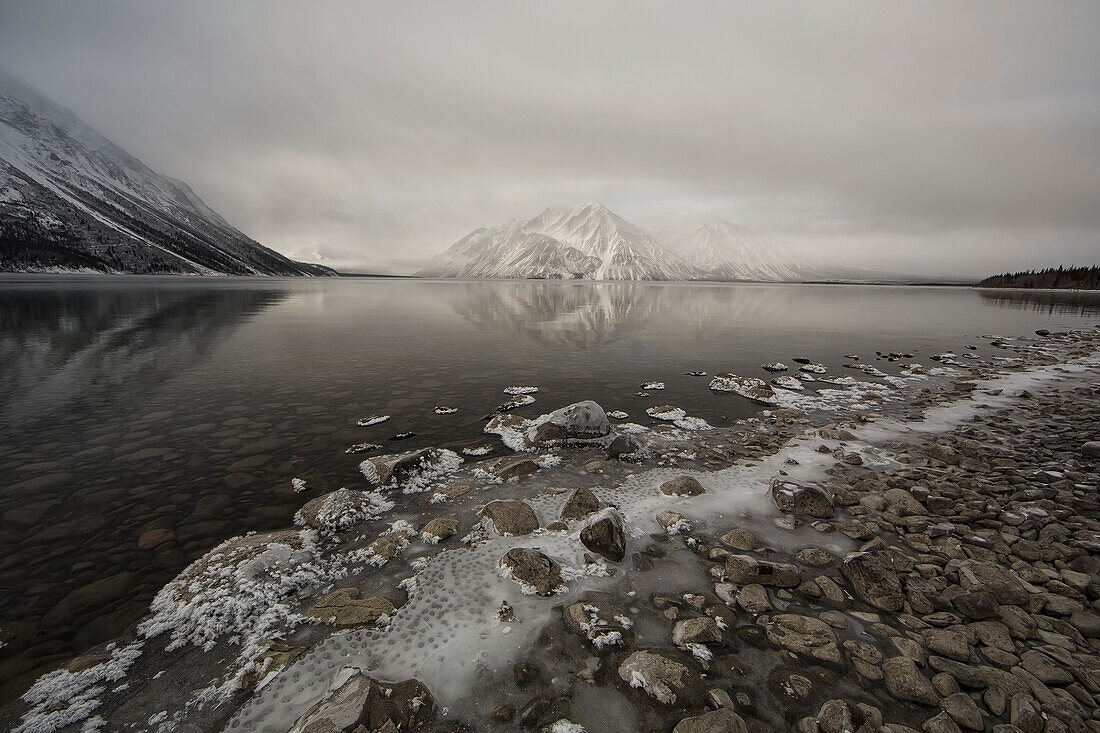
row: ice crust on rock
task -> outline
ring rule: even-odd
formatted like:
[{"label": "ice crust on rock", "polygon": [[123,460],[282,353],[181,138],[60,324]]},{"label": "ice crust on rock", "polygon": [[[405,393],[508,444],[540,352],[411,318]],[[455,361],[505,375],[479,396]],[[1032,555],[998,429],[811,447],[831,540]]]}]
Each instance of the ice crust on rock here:
[{"label": "ice crust on rock", "polygon": [[595,401],[587,400],[569,405],[533,419],[527,420],[508,415],[499,415],[490,420],[484,429],[486,433],[499,435],[506,447],[514,451],[534,451],[546,444],[564,440],[589,440],[598,439],[609,434],[611,429],[606,413]]},{"label": "ice crust on rock", "polygon": [[510,386],[503,390],[504,393],[513,396],[535,394],[539,392],[539,387],[535,386]]},{"label": "ice crust on rock", "polygon": [[361,427],[367,427],[383,423],[389,420],[391,416],[389,415],[373,415],[358,420],[356,424]]},{"label": "ice crust on rock", "polygon": [[653,407],[646,408],[646,414],[653,418],[665,421],[683,420],[687,415],[686,411],[681,408],[670,405],[662,405]]}]

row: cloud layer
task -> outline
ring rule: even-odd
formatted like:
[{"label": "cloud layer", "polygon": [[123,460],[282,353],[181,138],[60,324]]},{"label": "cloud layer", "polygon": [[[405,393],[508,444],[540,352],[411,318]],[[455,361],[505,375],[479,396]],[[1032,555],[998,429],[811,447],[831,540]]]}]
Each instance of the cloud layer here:
[{"label": "cloud layer", "polygon": [[408,271],[473,228],[593,199],[642,222],[719,217],[761,229],[818,259],[923,274],[975,274],[1035,265],[1098,262],[1100,254],[1100,6],[1094,2],[826,2],[293,3],[289,2],[83,3],[43,1],[0,6],[0,61],[156,169],[187,181],[226,218],[257,239],[286,253],[321,255],[367,269]]}]

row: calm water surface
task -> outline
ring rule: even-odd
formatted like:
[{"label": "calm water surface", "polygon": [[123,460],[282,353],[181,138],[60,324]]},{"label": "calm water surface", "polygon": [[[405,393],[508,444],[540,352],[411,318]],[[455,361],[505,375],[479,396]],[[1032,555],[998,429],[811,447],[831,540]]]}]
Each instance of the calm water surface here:
[{"label": "calm water surface", "polygon": [[[1025,335],[1037,328],[1091,327],[1100,320],[1100,298],[1097,294],[994,292],[955,288],[790,285],[407,281],[367,279],[314,280],[24,276],[0,278],[0,639],[11,639],[0,651],[0,703],[20,693],[37,673],[119,633],[143,614],[156,590],[210,546],[240,532],[286,526],[300,504],[324,490],[364,485],[355,468],[362,457],[343,453],[352,442],[383,442],[385,453],[431,444],[459,449],[494,442],[481,434],[482,418],[507,397],[500,390],[512,384],[536,384],[542,391],[522,414],[534,415],[585,397],[643,420],[645,407],[670,401],[714,423],[749,415],[756,408],[737,397],[710,393],[706,380],[684,374],[692,369],[766,376],[759,364],[806,355],[840,372],[844,354],[858,353],[890,374],[898,369],[874,357],[875,352],[911,351],[918,359],[973,343],[989,354],[983,334]],[[669,388],[646,399],[634,394],[643,380],[663,380]],[[172,539],[142,550],[138,539],[156,529],[172,531]],[[369,428],[356,427],[356,419],[373,413],[392,414],[391,421]],[[305,478],[310,491],[296,496],[290,485],[293,477]],[[458,407],[455,415],[434,415],[437,404]],[[406,430],[417,434],[399,443],[387,439]]]}]

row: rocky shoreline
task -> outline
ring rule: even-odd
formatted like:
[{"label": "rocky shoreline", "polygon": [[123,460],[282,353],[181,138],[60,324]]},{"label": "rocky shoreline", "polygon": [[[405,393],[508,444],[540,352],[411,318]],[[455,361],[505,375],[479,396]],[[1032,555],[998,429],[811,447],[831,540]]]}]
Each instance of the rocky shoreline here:
[{"label": "rocky shoreline", "polygon": [[361,464],[366,485],[311,498],[297,515],[301,528],[229,540],[195,563],[157,595],[149,617],[124,638],[40,679],[9,718],[13,730],[314,731],[465,730],[813,731],[1100,730],[1100,449],[1098,331],[1013,339],[992,338],[968,360],[950,353],[881,382],[823,378],[830,387],[810,395],[727,374],[714,379],[770,406],[755,419],[717,429],[669,404],[650,409],[648,425],[609,419],[596,402],[577,403],[530,421],[504,412],[487,425],[516,455],[489,461],[467,460],[440,448],[369,458]]}]

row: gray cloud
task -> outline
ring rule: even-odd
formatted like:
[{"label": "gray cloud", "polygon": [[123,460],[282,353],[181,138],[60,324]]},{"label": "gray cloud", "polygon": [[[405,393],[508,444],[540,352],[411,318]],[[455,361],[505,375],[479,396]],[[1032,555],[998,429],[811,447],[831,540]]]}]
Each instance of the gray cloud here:
[{"label": "gray cloud", "polygon": [[1100,249],[1100,7],[1094,2],[688,3],[474,3],[106,2],[79,4],[44,0],[0,3],[0,61],[156,169],[187,181],[226,218],[260,241],[290,253],[320,251],[344,263],[405,271],[475,227],[535,213],[546,206],[599,199],[628,217],[652,222],[672,216],[723,217],[771,232],[806,254],[853,264],[928,274],[969,273],[1062,262],[1096,263]]}]

